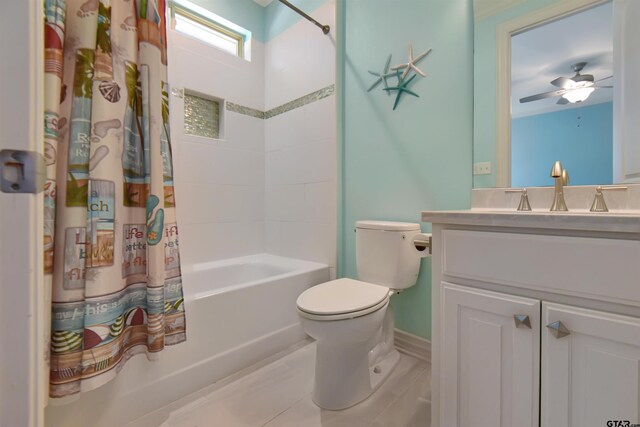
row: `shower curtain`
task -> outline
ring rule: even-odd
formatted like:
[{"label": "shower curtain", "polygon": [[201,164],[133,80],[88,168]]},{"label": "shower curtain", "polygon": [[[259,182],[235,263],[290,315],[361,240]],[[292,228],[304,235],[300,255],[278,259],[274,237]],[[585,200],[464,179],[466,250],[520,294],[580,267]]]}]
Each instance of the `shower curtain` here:
[{"label": "shower curtain", "polygon": [[45,156],[47,167],[45,198],[44,254],[46,285],[51,288],[50,397],[60,397],[93,389],[112,379],[131,356],[143,352],[152,360],[166,346],[185,341],[185,320],[175,207],[169,121],[166,44],[165,0],[45,0]]}]

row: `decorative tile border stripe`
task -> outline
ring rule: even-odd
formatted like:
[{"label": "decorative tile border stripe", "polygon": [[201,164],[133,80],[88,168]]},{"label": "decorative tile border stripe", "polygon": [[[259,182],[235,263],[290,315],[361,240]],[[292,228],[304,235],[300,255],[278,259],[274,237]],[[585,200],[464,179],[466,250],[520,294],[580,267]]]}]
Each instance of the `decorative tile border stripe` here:
[{"label": "decorative tile border stripe", "polygon": [[226,110],[229,111],[234,112],[245,115],[260,119],[265,119],[266,113],[262,111],[248,107],[237,104],[230,102],[226,102]]},{"label": "decorative tile border stripe", "polygon": [[267,119],[292,110],[320,100],[332,95],[335,91],[335,84],[331,85],[289,102],[265,112],[265,118]]},{"label": "decorative tile border stripe", "polygon": [[295,109],[323,99],[332,95],[335,93],[335,85],[333,84],[326,87],[281,105],[265,112],[248,107],[243,106],[230,102],[226,102],[226,110],[242,114],[261,119],[268,119]]}]

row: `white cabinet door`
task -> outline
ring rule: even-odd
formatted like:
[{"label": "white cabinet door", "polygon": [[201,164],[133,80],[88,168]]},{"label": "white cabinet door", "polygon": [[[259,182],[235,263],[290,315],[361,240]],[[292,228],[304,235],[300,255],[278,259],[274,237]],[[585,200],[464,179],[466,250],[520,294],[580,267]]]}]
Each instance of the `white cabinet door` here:
[{"label": "white cabinet door", "polygon": [[[559,321],[566,329],[565,335],[557,338],[554,330],[544,326],[542,333],[541,409],[542,427],[600,427],[610,425],[632,425],[640,422],[640,319],[557,304],[543,303],[543,325],[551,325]],[[615,420],[622,420],[630,422],[617,424],[606,422]]]},{"label": "white cabinet door", "polygon": [[[475,427],[480,426],[503,427],[538,427],[540,322],[540,301],[451,284],[443,282],[441,295],[443,311],[440,382],[442,388],[441,427]],[[528,320],[517,325],[515,315],[528,316]]]}]

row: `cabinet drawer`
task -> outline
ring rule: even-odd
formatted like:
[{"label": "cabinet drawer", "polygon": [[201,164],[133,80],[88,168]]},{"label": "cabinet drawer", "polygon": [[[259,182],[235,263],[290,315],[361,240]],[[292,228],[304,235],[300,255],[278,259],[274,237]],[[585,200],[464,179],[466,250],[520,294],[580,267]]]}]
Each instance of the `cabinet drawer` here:
[{"label": "cabinet drawer", "polygon": [[443,242],[442,273],[447,276],[463,278],[588,298],[630,305],[640,306],[640,241],[611,239],[468,231],[458,230],[444,230],[442,234]]}]

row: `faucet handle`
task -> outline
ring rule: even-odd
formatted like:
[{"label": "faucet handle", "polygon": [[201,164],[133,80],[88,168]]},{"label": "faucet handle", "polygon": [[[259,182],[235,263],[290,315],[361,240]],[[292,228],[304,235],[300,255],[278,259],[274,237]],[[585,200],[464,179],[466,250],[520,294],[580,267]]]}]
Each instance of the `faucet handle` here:
[{"label": "faucet handle", "polygon": [[590,209],[590,212],[607,212],[609,211],[604,198],[603,190],[627,190],[628,187],[624,186],[611,186],[607,187],[597,186],[594,200]]},{"label": "faucet handle", "polygon": [[523,189],[507,189],[506,188],[505,193],[521,193],[521,198],[518,206],[517,211],[530,211],[532,210],[530,205],[526,188],[521,188]]},{"label": "faucet handle", "polygon": [[562,169],[561,177],[562,183],[564,186],[568,186],[569,184],[569,175],[566,169]]}]

